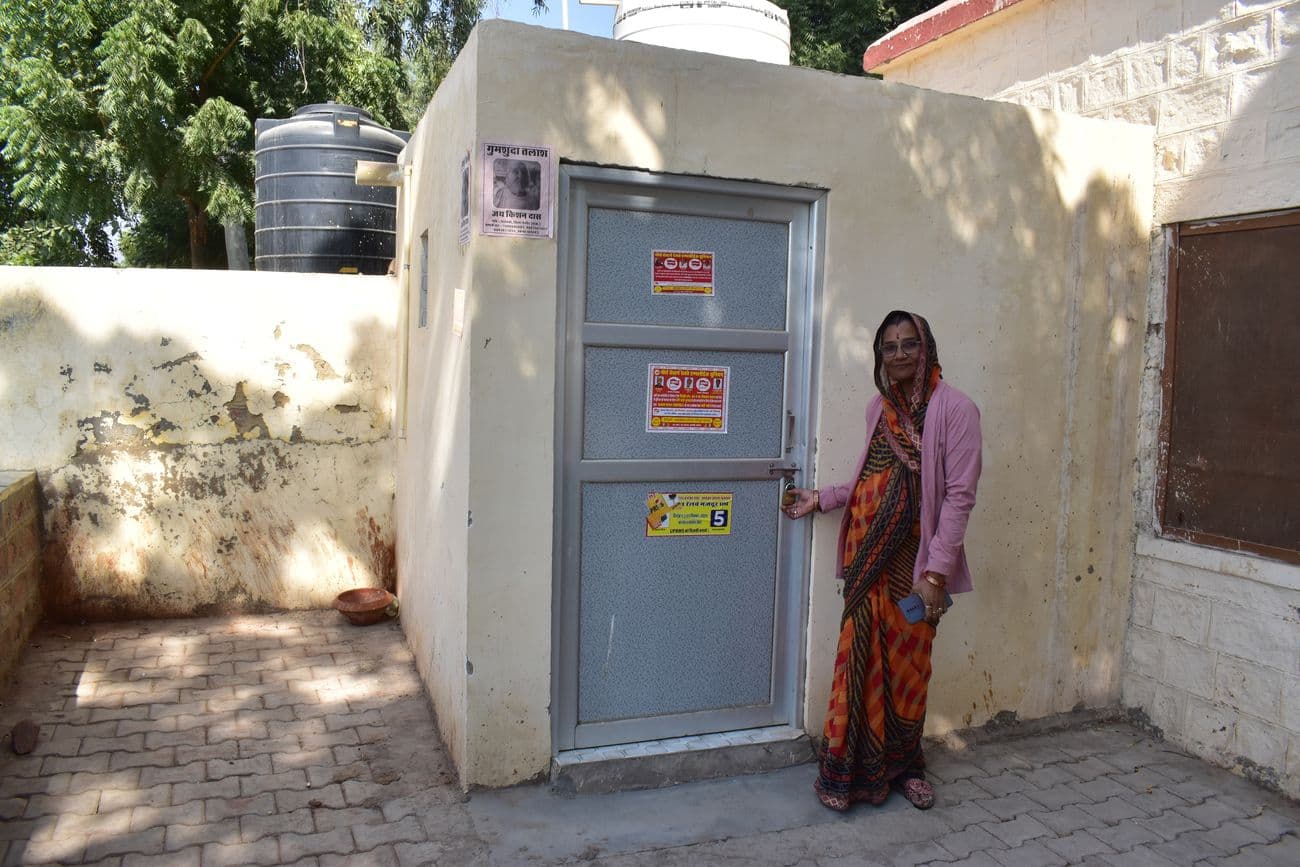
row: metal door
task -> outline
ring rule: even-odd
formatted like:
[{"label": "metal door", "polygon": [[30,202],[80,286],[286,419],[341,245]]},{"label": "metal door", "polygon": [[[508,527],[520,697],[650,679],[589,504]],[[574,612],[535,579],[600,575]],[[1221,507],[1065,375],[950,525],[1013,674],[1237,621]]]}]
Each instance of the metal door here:
[{"label": "metal door", "polygon": [[824,203],[823,191],[568,165],[561,167],[560,343],[557,439],[553,718],[557,751],[797,722],[809,527],[783,519],[778,509],[785,481],[802,484],[810,461],[809,395],[812,389],[813,310]]}]

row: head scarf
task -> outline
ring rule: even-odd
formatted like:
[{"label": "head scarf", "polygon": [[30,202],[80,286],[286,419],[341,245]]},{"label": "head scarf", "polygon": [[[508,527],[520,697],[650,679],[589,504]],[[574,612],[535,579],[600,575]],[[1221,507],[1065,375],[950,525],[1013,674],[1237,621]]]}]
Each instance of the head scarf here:
[{"label": "head scarf", "polygon": [[[918,314],[895,310],[888,314],[877,331],[873,349],[875,360],[874,380],[884,399],[885,435],[895,455],[914,472],[919,472],[921,444],[928,401],[942,376],[934,337],[926,319]],[[889,378],[882,350],[884,334],[890,322],[903,317],[914,324],[920,341],[915,375],[907,388]]]}]

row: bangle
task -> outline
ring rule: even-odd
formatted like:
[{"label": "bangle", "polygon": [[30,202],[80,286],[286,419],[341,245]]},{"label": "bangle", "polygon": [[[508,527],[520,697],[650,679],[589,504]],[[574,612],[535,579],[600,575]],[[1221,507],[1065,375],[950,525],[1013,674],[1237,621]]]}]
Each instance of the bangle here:
[{"label": "bangle", "polygon": [[946,581],[941,581],[937,579],[933,573],[926,572],[924,575],[925,580],[934,586],[942,590],[946,585]]},{"label": "bangle", "polygon": [[820,513],[820,501],[819,490],[814,489],[813,493],[814,495],[813,510]]}]

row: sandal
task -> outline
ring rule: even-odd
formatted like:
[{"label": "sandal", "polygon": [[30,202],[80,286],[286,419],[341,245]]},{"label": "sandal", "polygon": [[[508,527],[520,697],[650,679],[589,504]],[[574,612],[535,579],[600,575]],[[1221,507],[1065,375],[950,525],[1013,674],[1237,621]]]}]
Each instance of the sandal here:
[{"label": "sandal", "polygon": [[900,785],[900,790],[908,802],[918,809],[924,810],[932,808],[936,800],[933,786],[923,779],[913,777],[902,781]]}]

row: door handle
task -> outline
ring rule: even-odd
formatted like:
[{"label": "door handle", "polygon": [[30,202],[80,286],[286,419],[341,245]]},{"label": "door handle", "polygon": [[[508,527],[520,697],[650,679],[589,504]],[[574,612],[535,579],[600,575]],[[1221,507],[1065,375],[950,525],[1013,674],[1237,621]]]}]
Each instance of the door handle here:
[{"label": "door handle", "polygon": [[792,453],[794,446],[795,418],[793,411],[786,410],[786,427],[784,441],[785,442],[784,451],[787,454]]}]

